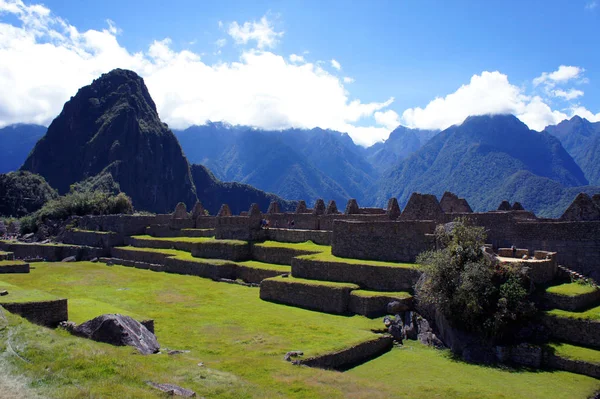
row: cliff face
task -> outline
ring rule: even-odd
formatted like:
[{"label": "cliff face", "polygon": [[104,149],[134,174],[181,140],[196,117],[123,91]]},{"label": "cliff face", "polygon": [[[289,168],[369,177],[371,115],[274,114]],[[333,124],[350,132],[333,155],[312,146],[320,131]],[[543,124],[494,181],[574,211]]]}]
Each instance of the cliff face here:
[{"label": "cliff face", "polygon": [[156,212],[170,212],[178,202],[183,201],[191,208],[196,200],[195,190],[188,163],[175,136],[159,118],[155,105],[141,77],[131,71],[116,69],[98,78],[90,85],[83,87],[65,104],[61,113],[50,125],[46,134],[37,144],[21,168],[42,175],[50,185],[62,193],[68,192],[71,184],[103,172],[111,173],[123,192],[131,196],[135,208]]}]

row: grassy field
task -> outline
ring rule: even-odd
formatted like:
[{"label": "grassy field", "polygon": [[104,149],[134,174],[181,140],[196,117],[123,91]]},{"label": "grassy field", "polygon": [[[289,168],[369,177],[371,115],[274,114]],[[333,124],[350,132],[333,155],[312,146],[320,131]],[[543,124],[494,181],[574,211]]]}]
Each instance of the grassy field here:
[{"label": "grassy field", "polygon": [[581,284],[577,283],[566,283],[560,285],[548,287],[546,290],[546,292],[558,295],[565,296],[569,296],[569,297],[587,294],[592,293],[598,289],[590,285]]},{"label": "grassy field", "polygon": [[129,347],[115,347],[71,336],[64,332],[36,326],[5,312],[4,327],[0,324],[0,386],[7,375],[19,374],[22,390],[32,388],[48,397],[69,398],[151,398],[164,397],[146,385],[145,381],[172,383],[195,390],[199,397],[216,398],[411,398],[451,397],[505,398],[585,398],[600,387],[600,382],[594,379],[561,372],[517,371],[475,366],[451,360],[446,353],[412,343],[345,373],[293,366],[281,359],[288,350],[301,350],[308,356],[340,349],[373,337],[370,329],[381,329],[381,320],[372,320],[359,316],[336,316],[260,301],[257,289],[215,282],[206,279],[86,262],[72,263],[35,263],[31,274],[2,275],[3,281],[25,289],[43,290],[55,296],[70,298],[70,317],[79,321],[96,316],[100,312],[117,310],[154,319],[157,337],[163,348],[187,350],[191,352],[173,356],[163,354],[142,357]]},{"label": "grassy field", "polygon": [[547,314],[559,317],[563,317],[568,318],[589,320],[600,321],[600,306],[597,306],[584,311],[578,312],[567,311],[558,309],[554,309],[546,312]]}]

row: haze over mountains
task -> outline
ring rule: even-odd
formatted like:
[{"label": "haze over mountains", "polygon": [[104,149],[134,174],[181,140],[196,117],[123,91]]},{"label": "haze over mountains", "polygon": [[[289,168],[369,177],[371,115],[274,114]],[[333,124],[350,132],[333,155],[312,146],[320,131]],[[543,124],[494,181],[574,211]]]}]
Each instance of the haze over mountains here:
[{"label": "haze over mountains", "polygon": [[[533,131],[512,115],[475,116],[443,131],[409,129],[400,125],[386,140],[367,148],[356,145],[347,134],[318,128],[271,131],[216,122],[172,132],[159,118],[154,104],[141,78],[131,71],[114,70],[84,87],[69,101],[27,158],[35,140],[42,134],[44,128],[36,125],[10,126],[0,130],[0,164],[4,172],[17,169],[24,162],[23,168],[40,174],[62,193],[68,191],[70,185],[83,179],[110,173],[123,191],[131,196],[137,208],[160,212],[170,211],[176,202],[185,201],[190,207],[198,196],[213,214],[223,202],[228,202],[235,213],[247,209],[249,203],[258,202],[265,211],[270,200],[279,200],[286,209],[294,205],[281,199],[305,200],[311,205],[317,198],[334,199],[341,205],[349,198],[356,198],[362,206],[384,206],[388,198],[395,196],[403,206],[414,191],[439,195],[448,190],[467,199],[475,211],[495,209],[501,200],[518,201],[541,216],[559,216],[578,192],[600,193],[600,124],[576,117],[540,132]],[[238,182],[223,184],[220,180]]]}]

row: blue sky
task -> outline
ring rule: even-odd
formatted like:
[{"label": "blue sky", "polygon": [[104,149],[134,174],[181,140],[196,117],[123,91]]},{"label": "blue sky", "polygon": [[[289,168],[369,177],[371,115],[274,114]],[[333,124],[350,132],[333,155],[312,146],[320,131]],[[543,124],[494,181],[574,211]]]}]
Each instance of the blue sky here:
[{"label": "blue sky", "polygon": [[[16,0],[0,0],[0,57],[0,68],[19,80],[29,80],[16,60],[40,61],[45,56],[62,60],[54,67],[68,66],[46,77],[36,77],[20,103],[7,103],[0,98],[0,125],[20,121],[48,123],[77,88],[117,65],[135,70],[145,78],[163,119],[176,129],[214,119],[273,128],[322,126],[350,132],[355,141],[368,144],[384,138],[396,124],[425,128],[444,128],[475,113],[513,112],[535,130],[575,114],[600,121],[600,54],[597,47],[600,36],[600,5],[594,0],[500,1],[251,1],[114,1],[88,2],[60,0],[40,3]],[[19,38],[29,33],[33,38],[26,55],[7,44],[12,34]],[[53,46],[52,51],[42,48],[44,43]],[[40,96],[47,96],[47,104],[41,104]],[[74,28],[77,32],[76,39],[68,30]],[[27,73],[34,74],[36,68],[29,67]],[[268,77],[276,77],[272,87]],[[64,55],[70,50],[78,56]]]}]

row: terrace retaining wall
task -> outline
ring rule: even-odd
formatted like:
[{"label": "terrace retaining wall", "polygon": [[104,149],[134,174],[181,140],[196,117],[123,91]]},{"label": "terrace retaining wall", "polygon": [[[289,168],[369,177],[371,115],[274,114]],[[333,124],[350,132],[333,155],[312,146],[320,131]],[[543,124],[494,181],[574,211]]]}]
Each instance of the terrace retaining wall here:
[{"label": "terrace retaining wall", "polygon": [[66,245],[39,244],[33,243],[20,243],[0,241],[0,249],[7,251],[13,252],[15,259],[42,259],[53,262],[62,260],[73,255],[78,260],[88,260],[94,258],[105,256],[109,253],[108,249],[84,246]]},{"label": "terrace retaining wall", "polygon": [[318,251],[311,251],[299,250],[291,248],[272,247],[268,247],[254,244],[256,245],[252,245],[252,258],[255,260],[266,263],[270,263],[284,265],[291,265],[294,257],[302,255],[313,254]]},{"label": "terrace retaining wall", "polygon": [[83,245],[84,246],[104,248],[123,245],[124,241],[124,237],[122,235],[112,232],[103,232],[74,229],[69,229],[64,231],[63,238],[63,242],[67,244]]},{"label": "terrace retaining wall", "polygon": [[542,323],[550,332],[552,336],[560,340],[591,347],[600,348],[600,321],[588,320],[563,317],[558,317],[546,314],[542,316]]},{"label": "terrace retaining wall", "polygon": [[281,242],[300,243],[302,242],[311,241],[319,245],[331,245],[331,240],[332,232],[327,230],[308,230],[294,229],[270,228],[267,231],[268,239],[271,240]]},{"label": "terrace retaining wall", "polygon": [[15,264],[0,266],[0,274],[25,273],[30,273],[30,265],[27,263],[15,263]]},{"label": "terrace retaining wall", "polygon": [[19,315],[33,323],[49,327],[55,327],[62,321],[68,320],[68,308],[67,299],[58,299],[56,300],[42,301],[36,302],[14,303],[4,303],[0,305],[10,312]]}]

